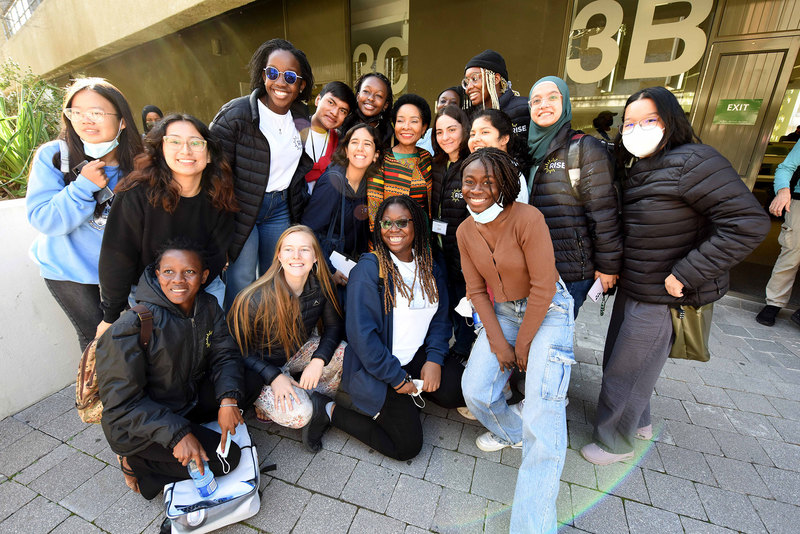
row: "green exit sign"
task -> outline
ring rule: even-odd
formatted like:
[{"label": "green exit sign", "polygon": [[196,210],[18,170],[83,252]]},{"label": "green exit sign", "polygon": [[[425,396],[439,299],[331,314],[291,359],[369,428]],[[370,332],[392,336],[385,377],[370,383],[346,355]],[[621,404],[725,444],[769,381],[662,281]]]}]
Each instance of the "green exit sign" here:
[{"label": "green exit sign", "polygon": [[718,102],[712,123],[723,125],[754,125],[761,107],[762,99],[721,99]]}]

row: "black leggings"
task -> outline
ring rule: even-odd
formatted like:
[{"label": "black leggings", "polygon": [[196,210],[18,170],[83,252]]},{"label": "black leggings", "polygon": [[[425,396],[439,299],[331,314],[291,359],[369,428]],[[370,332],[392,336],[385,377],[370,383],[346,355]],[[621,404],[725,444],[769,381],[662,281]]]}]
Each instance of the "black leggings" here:
[{"label": "black leggings", "polygon": [[[387,384],[386,398],[378,416],[374,419],[362,413],[337,405],[333,412],[332,425],[353,436],[384,455],[401,461],[413,458],[420,452],[422,445],[422,426],[420,421],[419,412],[410,395],[397,393]],[[423,394],[423,396],[448,409],[465,405],[461,389],[461,377],[464,367],[454,358],[447,357],[443,366],[440,387],[436,392]],[[413,378],[418,378],[422,366],[426,361],[424,349],[420,349],[410,363],[403,367]]]},{"label": "black leggings", "polygon": [[94,339],[97,327],[103,318],[99,287],[98,285],[81,284],[75,282],[44,279],[45,284],[74,327],[77,334],[81,352],[85,349],[88,344]]},{"label": "black leggings", "polygon": [[[127,460],[137,479],[141,493],[148,501],[158,495],[166,484],[190,478],[188,471],[173,455],[172,450],[154,443],[136,454],[127,456]],[[221,434],[211,430],[200,424],[216,420],[219,407],[211,380],[207,376],[199,383],[198,403],[186,417],[190,422],[191,432],[198,440],[209,458],[209,466],[216,476],[224,475],[223,466],[215,452],[221,440]],[[238,404],[244,410],[254,402],[261,390],[262,383],[258,375],[251,373],[245,373],[245,399]],[[226,460],[232,470],[238,465],[241,454],[240,448],[232,441]]]}]

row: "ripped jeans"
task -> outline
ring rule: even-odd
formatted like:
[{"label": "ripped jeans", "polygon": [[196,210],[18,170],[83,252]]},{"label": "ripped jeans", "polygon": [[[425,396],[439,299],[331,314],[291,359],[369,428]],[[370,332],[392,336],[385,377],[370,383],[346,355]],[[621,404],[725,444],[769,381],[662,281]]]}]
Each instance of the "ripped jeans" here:
[{"label": "ripped jeans", "polygon": [[[510,371],[501,371],[496,357],[491,349],[484,329],[480,332],[473,348],[462,378],[462,387],[467,406],[476,418],[501,441],[508,444],[523,443],[522,462],[518,475],[510,531],[516,533],[556,532],[556,500],[559,488],[559,480],[564,463],[567,438],[565,411],[567,391],[574,357],[573,350],[573,334],[574,328],[573,301],[563,282],[559,280],[556,291],[546,315],[533,340],[530,349],[525,382],[526,398],[521,418],[509,408],[501,391],[510,376]],[[521,300],[495,304],[494,309],[506,340],[513,346],[526,311],[526,298]]]}]

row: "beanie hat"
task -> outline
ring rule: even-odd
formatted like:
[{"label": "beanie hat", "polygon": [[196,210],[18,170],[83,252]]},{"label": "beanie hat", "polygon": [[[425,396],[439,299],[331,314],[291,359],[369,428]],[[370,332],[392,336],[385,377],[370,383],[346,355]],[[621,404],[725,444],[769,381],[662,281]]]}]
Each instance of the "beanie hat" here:
[{"label": "beanie hat", "polygon": [[490,70],[501,75],[505,80],[509,79],[505,61],[499,53],[491,49],[487,49],[470,59],[465,67],[465,71],[472,67],[479,67]]}]

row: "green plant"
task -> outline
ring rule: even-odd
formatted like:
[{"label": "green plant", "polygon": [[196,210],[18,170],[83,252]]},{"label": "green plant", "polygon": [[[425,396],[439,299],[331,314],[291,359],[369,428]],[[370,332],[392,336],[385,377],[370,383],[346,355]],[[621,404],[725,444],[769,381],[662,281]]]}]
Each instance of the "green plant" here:
[{"label": "green plant", "polygon": [[8,60],[0,66],[0,148],[0,198],[12,198],[24,196],[26,192],[28,174],[33,156],[38,146],[56,136],[59,130],[60,108],[63,93],[61,89],[34,75],[29,69],[23,72],[20,66],[12,60]]}]

